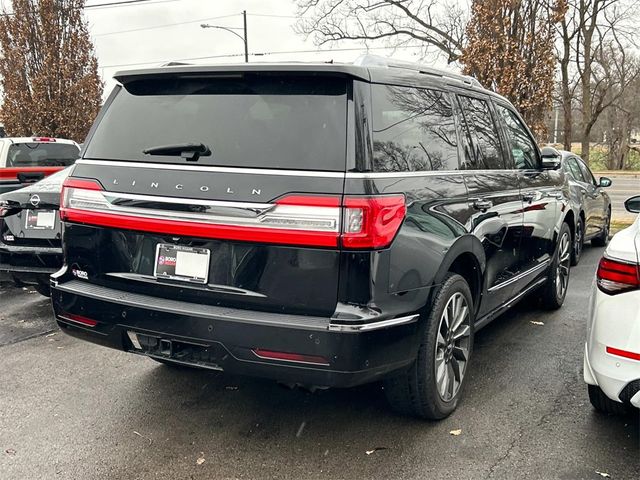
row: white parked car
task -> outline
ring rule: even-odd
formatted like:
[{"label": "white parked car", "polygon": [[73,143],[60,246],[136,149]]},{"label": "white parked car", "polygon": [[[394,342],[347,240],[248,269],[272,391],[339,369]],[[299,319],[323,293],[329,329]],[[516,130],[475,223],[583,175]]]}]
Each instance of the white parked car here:
[{"label": "white parked car", "polygon": [[[640,409],[640,215],[631,226],[621,231],[614,236],[606,249],[598,267],[594,289],[591,300],[584,360],[584,379],[588,385],[589,397],[592,404],[597,410],[609,413],[624,413],[630,405]],[[640,213],[640,195],[629,199],[624,203],[627,210],[633,213]]]}]

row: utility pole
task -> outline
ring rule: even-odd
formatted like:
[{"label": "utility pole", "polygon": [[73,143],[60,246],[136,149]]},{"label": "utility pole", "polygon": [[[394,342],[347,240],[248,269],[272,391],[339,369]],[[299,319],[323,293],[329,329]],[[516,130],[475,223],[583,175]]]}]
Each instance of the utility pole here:
[{"label": "utility pole", "polygon": [[247,25],[247,14],[246,10],[243,10],[244,31],[244,37],[245,57],[245,63],[248,63],[248,46]]},{"label": "utility pole", "polygon": [[[244,51],[245,63],[249,62],[248,44],[247,35],[247,13],[245,9],[242,13],[243,17],[243,25],[244,35],[240,35],[240,34],[234,31],[234,28],[221,26],[220,25],[202,24],[199,26],[204,29],[209,28],[219,29],[227,31],[233,34],[242,40],[244,44]],[[237,30],[240,28],[235,28]]]}]

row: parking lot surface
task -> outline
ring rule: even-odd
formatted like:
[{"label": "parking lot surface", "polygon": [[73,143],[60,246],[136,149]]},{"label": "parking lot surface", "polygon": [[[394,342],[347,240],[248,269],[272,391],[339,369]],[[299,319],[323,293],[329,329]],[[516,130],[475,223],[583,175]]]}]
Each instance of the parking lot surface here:
[{"label": "parking lot surface", "polygon": [[592,411],[581,374],[588,300],[595,267],[602,249],[586,248],[581,264],[572,270],[571,286],[563,309],[553,313],[541,311],[532,298],[477,333],[473,363],[462,403],[452,417],[437,423],[396,416],[389,410],[379,385],[311,393],[299,390],[290,390],[269,381],[200,371],[172,369],[144,358],[85,343],[59,333],[51,317],[48,300],[29,290],[2,288],[0,294],[0,479],[177,478],[295,478],[448,478],[465,479],[496,478],[599,479],[605,473],[615,480],[640,478],[639,416],[607,417]]},{"label": "parking lot surface", "polygon": [[630,197],[636,195],[640,195],[640,173],[636,175],[609,175],[612,181],[612,186],[605,190],[609,195],[611,199],[612,209],[612,219],[623,222],[631,222],[635,219],[636,215],[626,211],[624,207],[624,201]]}]

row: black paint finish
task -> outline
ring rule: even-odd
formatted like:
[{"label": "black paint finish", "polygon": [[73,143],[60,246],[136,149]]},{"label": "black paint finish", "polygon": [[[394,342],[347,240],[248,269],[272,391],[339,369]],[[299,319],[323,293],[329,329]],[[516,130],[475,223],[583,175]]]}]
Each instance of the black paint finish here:
[{"label": "black paint finish", "polygon": [[[310,172],[213,169],[176,159],[171,170],[154,165],[80,161],[72,176],[98,180],[107,191],[164,197],[266,203],[290,193],[342,195],[405,194],[407,215],[390,247],[381,250],[351,251],[335,248],[313,248],[171,236],[69,223],[64,226],[65,268],[52,279],[53,302],[60,326],[71,334],[118,349],[132,350],[126,331],[151,331],[156,336],[214,345],[229,355],[216,364],[226,370],[319,385],[346,386],[378,379],[412,362],[416,355],[424,312],[429,310],[432,296],[449,270],[465,276],[474,296],[476,322],[486,323],[508,303],[547,274],[546,263],[555,249],[555,237],[567,212],[562,174],[543,170],[536,145],[527,150],[512,142],[501,117],[496,115],[494,101],[507,106],[505,100],[473,86],[418,73],[356,67],[317,67],[348,79],[346,172]],[[110,290],[207,306],[247,309],[257,318],[267,313],[282,314],[282,325],[267,328],[187,315],[177,316],[155,311],[152,303],[127,307],[63,287],[78,281]],[[208,286],[158,280],[152,275],[156,244],[171,243],[211,249]],[[327,367],[263,360],[250,353],[252,347],[327,357]],[[465,126],[475,117],[463,117],[456,98],[460,95],[483,100],[474,115],[488,115],[499,135],[487,136],[485,126],[470,135]],[[329,331],[329,326],[363,324],[418,314],[418,322],[362,333]],[[414,133],[399,129],[403,144],[386,130],[426,109],[435,98],[441,111],[411,125]],[[292,315],[320,317],[326,320],[326,331],[315,335],[288,325]],[[447,153],[446,163],[430,153],[428,144],[413,141],[426,128],[431,136],[446,133],[438,150]],[[65,313],[88,316],[100,323],[93,329],[77,326],[61,318]],[[386,102],[372,102],[372,93],[386,90],[366,82],[371,78],[376,83],[391,85]],[[505,167],[475,171],[482,150],[494,158],[485,161]],[[428,86],[429,92],[417,94],[395,86]],[[194,68],[170,69],[171,74],[194,73]],[[129,72],[119,79],[131,83],[139,74]],[[445,131],[431,121],[435,118],[447,120]],[[458,168],[452,167],[451,152],[458,152]],[[479,138],[489,139],[492,145],[476,146]],[[516,168],[522,156],[527,158],[526,168]],[[280,72],[296,71],[294,66],[285,66]],[[142,76],[163,75],[158,71],[149,71]],[[531,134],[520,131],[522,143]],[[298,72],[309,72],[311,67],[303,65]],[[253,75],[261,68],[250,66]]]}]

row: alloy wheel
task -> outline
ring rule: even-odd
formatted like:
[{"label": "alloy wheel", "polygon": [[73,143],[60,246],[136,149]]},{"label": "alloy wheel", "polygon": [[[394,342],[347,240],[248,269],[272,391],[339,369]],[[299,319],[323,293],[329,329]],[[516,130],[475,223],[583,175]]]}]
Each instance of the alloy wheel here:
[{"label": "alloy wheel", "polygon": [[580,259],[581,253],[583,246],[583,229],[581,223],[579,223],[575,233],[575,236],[574,255],[576,259]]},{"label": "alloy wheel", "polygon": [[566,292],[568,286],[571,252],[570,245],[571,245],[569,232],[565,232],[560,240],[558,250],[558,262],[556,272],[556,293],[559,299],[563,298]]},{"label": "alloy wheel", "polygon": [[461,293],[457,292],[450,297],[441,316],[438,332],[435,353],[435,377],[438,394],[443,401],[451,401],[459,391],[466,371],[470,350],[471,317],[468,303],[466,299]]}]

